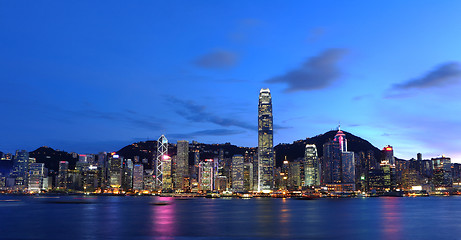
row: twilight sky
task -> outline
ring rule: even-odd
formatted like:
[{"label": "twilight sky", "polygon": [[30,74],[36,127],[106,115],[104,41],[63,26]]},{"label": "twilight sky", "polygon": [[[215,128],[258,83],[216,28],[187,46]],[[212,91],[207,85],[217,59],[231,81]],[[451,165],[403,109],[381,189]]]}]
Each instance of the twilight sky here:
[{"label": "twilight sky", "polygon": [[289,1],[200,1],[5,1],[0,2],[0,34],[1,128],[0,151],[13,152],[17,149],[33,150],[43,145],[63,150],[90,153],[116,150],[135,141],[158,138],[163,133],[172,143],[182,139],[211,143],[229,142],[241,146],[257,146],[257,109],[259,89],[269,87],[272,93],[275,131],[274,144],[285,143],[314,136],[335,128],[341,122],[342,129],[368,140],[378,148],[392,144],[396,156],[408,159],[421,152],[425,158],[446,154],[455,162],[461,162],[461,26],[461,1]]}]

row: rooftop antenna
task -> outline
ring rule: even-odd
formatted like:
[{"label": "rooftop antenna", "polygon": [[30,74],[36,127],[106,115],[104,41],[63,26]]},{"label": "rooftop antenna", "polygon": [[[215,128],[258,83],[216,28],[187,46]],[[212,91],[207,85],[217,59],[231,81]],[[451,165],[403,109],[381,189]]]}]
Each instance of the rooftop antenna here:
[{"label": "rooftop antenna", "polygon": [[340,129],[341,125],[341,122],[339,120],[338,127],[338,131],[342,130]]}]

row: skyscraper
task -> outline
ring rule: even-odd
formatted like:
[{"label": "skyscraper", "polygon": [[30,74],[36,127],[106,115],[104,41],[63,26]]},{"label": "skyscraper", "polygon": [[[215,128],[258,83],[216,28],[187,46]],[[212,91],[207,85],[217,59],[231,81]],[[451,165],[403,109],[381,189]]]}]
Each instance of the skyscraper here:
[{"label": "skyscraper", "polygon": [[163,135],[161,135],[161,136],[157,141],[157,155],[155,165],[155,186],[156,190],[160,190],[162,189],[163,181],[163,174],[162,170],[163,158],[168,155],[168,142],[167,138]]},{"label": "skyscraper", "polygon": [[175,171],[174,188],[175,190],[184,191],[186,186],[184,179],[188,176],[188,171],[189,149],[189,142],[184,140],[182,141],[178,141],[177,144],[176,168]]},{"label": "skyscraper", "polygon": [[244,177],[243,173],[244,169],[244,159],[242,155],[234,155],[232,158],[232,188],[234,192],[243,192],[244,188]]},{"label": "skyscraper", "polygon": [[338,127],[338,131],[333,140],[324,144],[323,147],[324,152],[322,168],[323,178],[323,184],[326,184],[330,190],[339,191],[351,191],[355,190],[355,165],[354,152],[347,152],[347,143],[346,136]]},{"label": "skyscraper", "polygon": [[273,137],[273,126],[272,103],[270,91],[269,89],[261,89],[259,94],[258,117],[258,192],[270,192],[273,188],[274,160]]},{"label": "skyscraper", "polygon": [[304,167],[305,175],[305,186],[318,186],[320,185],[320,181],[319,160],[316,145],[312,144],[306,144],[305,151]]},{"label": "skyscraper", "polygon": [[133,190],[143,190],[144,186],[143,185],[143,181],[144,169],[142,164],[135,164],[133,170]]}]

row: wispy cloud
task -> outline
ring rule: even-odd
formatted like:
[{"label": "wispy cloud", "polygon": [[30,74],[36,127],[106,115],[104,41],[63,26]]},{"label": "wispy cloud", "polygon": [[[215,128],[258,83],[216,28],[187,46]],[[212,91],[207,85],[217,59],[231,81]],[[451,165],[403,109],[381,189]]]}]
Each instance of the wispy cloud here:
[{"label": "wispy cloud", "polygon": [[218,49],[204,55],[200,57],[194,62],[196,66],[209,69],[226,69],[232,67],[236,65],[238,61],[238,55],[235,53],[230,51],[219,49]]},{"label": "wispy cloud", "polygon": [[202,136],[224,136],[235,135],[244,133],[246,132],[242,130],[222,129],[212,129],[210,130],[202,130],[188,133],[170,134],[169,135],[170,137],[180,139],[189,139]]},{"label": "wispy cloud", "polygon": [[392,89],[399,90],[404,90],[417,88],[419,89],[426,88],[441,87],[450,85],[461,81],[461,64],[458,62],[447,62],[436,67],[425,75],[419,78],[413,79],[399,84],[395,84]]},{"label": "wispy cloud", "polygon": [[234,126],[249,130],[256,131],[257,127],[252,124],[239,120],[230,118],[221,117],[214,114],[206,110],[206,106],[197,104],[191,101],[187,101],[178,99],[170,96],[170,102],[174,104],[176,108],[176,112],[181,116],[185,118],[190,121],[199,122],[207,122],[219,125],[225,127],[230,127]]},{"label": "wispy cloud", "polygon": [[325,88],[331,85],[332,83],[340,78],[342,74],[337,64],[346,54],[348,50],[341,48],[331,48],[333,49],[328,49],[318,55],[308,59],[299,68],[289,71],[283,75],[266,80],[267,83],[286,83],[288,87],[285,92],[306,91]]}]

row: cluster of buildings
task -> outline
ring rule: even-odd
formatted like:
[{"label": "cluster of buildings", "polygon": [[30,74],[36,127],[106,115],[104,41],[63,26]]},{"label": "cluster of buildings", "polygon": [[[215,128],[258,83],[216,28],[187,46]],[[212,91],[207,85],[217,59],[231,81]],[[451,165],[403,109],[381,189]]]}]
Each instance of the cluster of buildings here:
[{"label": "cluster of buildings", "polygon": [[[444,157],[423,159],[421,154],[410,161],[395,159],[392,146],[386,146],[377,158],[375,151],[359,152],[348,151],[348,143],[345,133],[338,128],[336,135],[322,146],[323,154],[319,157],[318,146],[306,143],[304,157],[286,160],[278,168],[275,163],[275,153],[273,143],[273,128],[272,101],[269,89],[261,89],[259,96],[258,115],[258,148],[247,148],[244,154],[227,155],[222,148],[211,158],[200,158],[204,151],[197,142],[179,141],[175,144],[168,143],[167,138],[163,135],[158,139],[156,151],[152,153],[152,163],[147,164],[147,159],[142,159],[138,156],[127,158],[116,153],[82,154],[74,156],[78,159],[74,167],[70,167],[69,161],[60,161],[58,171],[49,171],[43,163],[37,163],[26,150],[17,151],[15,155],[3,154],[2,161],[12,161],[12,168],[7,172],[0,172],[0,190],[5,191],[36,193],[52,191],[74,191],[92,193],[155,193],[159,192],[174,193],[186,193],[233,192],[241,193],[256,192],[260,193],[289,192],[311,192],[318,191],[338,193],[347,193],[360,192],[380,195],[397,191],[452,191],[460,188],[461,178],[461,164],[452,164],[450,158]],[[172,146],[177,150],[169,153]]]}]

